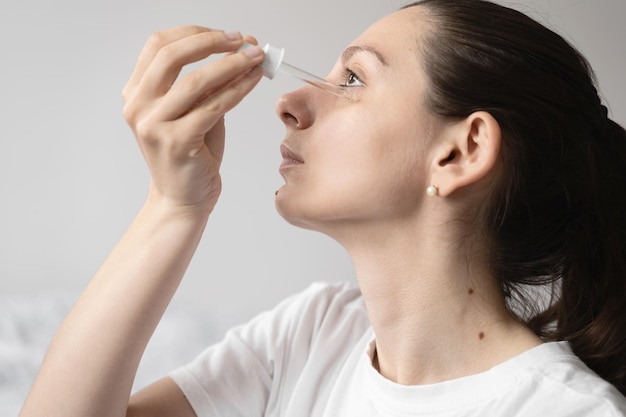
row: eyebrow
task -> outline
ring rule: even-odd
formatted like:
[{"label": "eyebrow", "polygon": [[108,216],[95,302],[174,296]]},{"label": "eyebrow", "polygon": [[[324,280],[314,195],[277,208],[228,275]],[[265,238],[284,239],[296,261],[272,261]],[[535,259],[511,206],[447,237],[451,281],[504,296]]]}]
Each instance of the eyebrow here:
[{"label": "eyebrow", "polygon": [[388,66],[387,62],[383,55],[376,49],[370,46],[366,45],[359,46],[351,46],[345,49],[342,54],[341,59],[344,63],[350,60],[352,56],[360,52],[367,52],[373,54],[384,66]]}]

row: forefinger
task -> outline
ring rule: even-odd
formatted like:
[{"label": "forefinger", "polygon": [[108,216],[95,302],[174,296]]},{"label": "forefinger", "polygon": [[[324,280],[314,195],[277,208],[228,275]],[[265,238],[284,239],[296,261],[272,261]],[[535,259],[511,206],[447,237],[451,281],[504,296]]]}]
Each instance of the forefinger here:
[{"label": "forefinger", "polygon": [[134,69],[127,83],[127,87],[132,87],[138,85],[144,75],[146,70],[152,62],[160,50],[167,45],[193,35],[205,32],[210,32],[214,30],[205,27],[190,25],[186,25],[168,29],[154,33],[149,37],[144,47],[141,51]]}]

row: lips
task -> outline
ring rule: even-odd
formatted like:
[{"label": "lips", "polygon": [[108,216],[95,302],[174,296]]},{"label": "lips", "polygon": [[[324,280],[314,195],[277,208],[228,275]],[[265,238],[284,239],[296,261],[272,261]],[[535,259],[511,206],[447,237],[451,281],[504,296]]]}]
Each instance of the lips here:
[{"label": "lips", "polygon": [[281,169],[291,166],[303,164],[303,158],[293,151],[284,144],[281,144],[280,149],[281,155],[283,159],[281,165]]}]

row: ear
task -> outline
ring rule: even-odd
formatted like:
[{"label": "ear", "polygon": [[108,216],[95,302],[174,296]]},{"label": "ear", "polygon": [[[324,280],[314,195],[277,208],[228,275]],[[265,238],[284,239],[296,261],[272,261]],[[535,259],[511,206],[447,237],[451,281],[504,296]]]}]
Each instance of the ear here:
[{"label": "ear", "polygon": [[448,196],[461,189],[477,182],[486,177],[497,163],[501,141],[501,129],[495,118],[486,111],[478,111],[446,128],[441,145],[436,151],[431,172],[431,183],[437,187],[439,196]]}]

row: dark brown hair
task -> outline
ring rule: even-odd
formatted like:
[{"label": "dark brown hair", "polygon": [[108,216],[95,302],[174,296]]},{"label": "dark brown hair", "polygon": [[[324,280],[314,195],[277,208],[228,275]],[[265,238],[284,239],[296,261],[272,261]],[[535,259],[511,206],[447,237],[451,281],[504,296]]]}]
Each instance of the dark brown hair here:
[{"label": "dark brown hair", "polygon": [[426,72],[430,82],[425,104],[441,117],[462,118],[478,110],[486,111],[496,118],[502,130],[501,156],[503,175],[489,202],[484,220],[491,243],[494,270],[509,301],[518,301],[526,286],[548,286],[552,290],[553,302],[522,318],[543,340],[567,340],[578,356],[592,369],[626,395],[626,131],[609,118],[595,86],[595,77],[586,59],[562,37],[518,11],[483,0],[423,0],[404,7],[425,7],[432,27],[421,48]]}]

